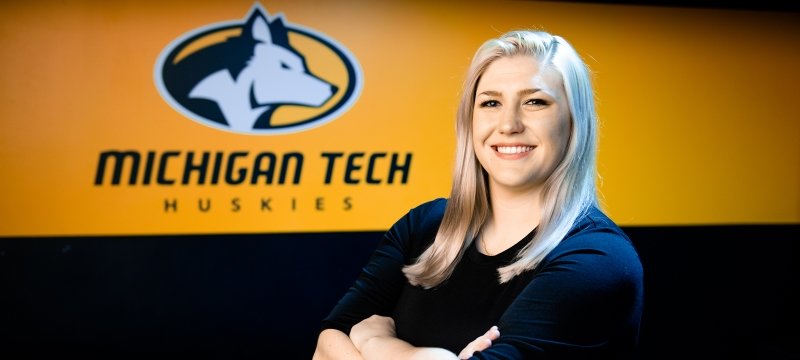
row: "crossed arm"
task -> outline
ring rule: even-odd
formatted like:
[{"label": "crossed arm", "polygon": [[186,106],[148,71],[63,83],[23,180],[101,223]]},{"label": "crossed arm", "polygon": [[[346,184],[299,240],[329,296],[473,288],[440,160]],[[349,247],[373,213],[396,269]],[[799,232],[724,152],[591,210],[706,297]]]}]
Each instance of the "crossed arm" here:
[{"label": "crossed arm", "polygon": [[493,340],[499,337],[498,327],[493,327],[467,345],[458,356],[447,350],[439,348],[418,348],[396,337],[394,322],[390,317],[374,315],[356,324],[352,329],[349,336],[340,331],[333,329],[327,329],[321,332],[318,341],[313,360],[368,360],[375,359],[398,360],[449,360],[466,359],[470,357],[476,352],[484,350],[491,346]]}]

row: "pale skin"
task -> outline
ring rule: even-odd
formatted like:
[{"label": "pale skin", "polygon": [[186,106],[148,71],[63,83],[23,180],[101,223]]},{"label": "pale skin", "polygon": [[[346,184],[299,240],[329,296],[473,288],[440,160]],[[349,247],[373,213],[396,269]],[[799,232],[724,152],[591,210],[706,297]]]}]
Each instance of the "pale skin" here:
[{"label": "pale skin", "polygon": [[468,359],[476,352],[484,350],[490,347],[493,341],[500,337],[500,333],[496,326],[491,327],[488,331],[471,342],[457,355],[447,350],[439,348],[427,348],[415,347],[397,338],[395,333],[394,320],[389,317],[374,315],[357,324],[352,328],[349,336],[340,331],[333,329],[327,329],[321,332],[315,352],[312,360],[344,359],[349,360],[368,359],[409,360]]},{"label": "pale skin", "polygon": [[490,192],[491,214],[481,233],[481,242],[478,248],[490,255],[500,253],[513,245],[537,226],[541,207],[541,195],[543,186],[565,154],[570,132],[570,115],[566,96],[561,79],[557,74],[541,69],[535,59],[529,56],[520,55],[498,59],[488,67],[477,86],[473,118],[472,136],[476,156],[487,173]]},{"label": "pale skin", "polygon": [[[560,77],[550,72],[541,70],[538,63],[533,57],[521,55],[497,59],[486,70],[476,88],[476,97],[473,110],[472,133],[475,154],[488,175],[492,211],[480,235],[479,250],[490,255],[498,254],[512,246],[537,226],[541,207],[542,186],[564,156],[570,133],[570,116],[565,92]],[[338,359],[385,359],[389,360],[426,359],[467,359],[475,353],[489,348],[501,333],[495,325],[471,342],[457,355],[447,350],[438,348],[419,348],[397,338],[393,318],[374,315],[353,326],[349,335],[334,329],[321,331],[313,360]]]}]

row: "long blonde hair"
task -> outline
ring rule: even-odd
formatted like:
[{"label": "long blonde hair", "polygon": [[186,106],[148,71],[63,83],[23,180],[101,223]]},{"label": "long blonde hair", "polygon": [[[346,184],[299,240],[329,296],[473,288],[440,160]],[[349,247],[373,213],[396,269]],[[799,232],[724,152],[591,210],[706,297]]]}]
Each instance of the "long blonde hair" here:
[{"label": "long blonde hair", "polygon": [[560,74],[566,93],[572,122],[570,138],[565,156],[545,183],[543,193],[543,207],[536,232],[530,243],[519,251],[513,263],[498,269],[499,282],[505,283],[517,275],[538,265],[547,254],[560,243],[579,217],[593,206],[597,206],[596,183],[597,118],[589,69],[575,50],[565,39],[542,31],[516,30],[487,41],[479,48],[472,60],[463,89],[456,119],[457,150],[451,192],[440,227],[433,242],[413,264],[404,267],[403,271],[411,284],[429,288],[435,287],[447,279],[488,218],[490,206],[486,176],[474,153],[472,138],[472,119],[476,88],[480,78],[490,64],[502,57],[525,55],[534,57],[543,67]]}]

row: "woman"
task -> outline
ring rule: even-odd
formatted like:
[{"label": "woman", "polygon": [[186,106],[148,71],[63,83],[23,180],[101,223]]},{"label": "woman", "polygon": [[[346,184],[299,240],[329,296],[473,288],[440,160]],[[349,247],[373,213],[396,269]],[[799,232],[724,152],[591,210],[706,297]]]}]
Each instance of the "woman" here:
[{"label": "woman", "polygon": [[472,61],[457,114],[457,158],[450,198],[430,201],[411,210],[390,229],[358,279],[323,322],[314,359],[396,359],[415,358],[450,359],[617,358],[632,357],[636,347],[643,303],[643,273],[638,255],[623,231],[598,208],[595,179],[597,124],[590,74],[577,52],[563,38],[539,31],[512,31],[483,44]]}]

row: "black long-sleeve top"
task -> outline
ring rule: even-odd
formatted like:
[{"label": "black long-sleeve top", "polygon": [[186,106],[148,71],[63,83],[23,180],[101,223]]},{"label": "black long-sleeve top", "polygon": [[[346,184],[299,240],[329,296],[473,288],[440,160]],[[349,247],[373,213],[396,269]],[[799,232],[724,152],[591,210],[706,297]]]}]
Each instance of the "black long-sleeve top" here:
[{"label": "black long-sleeve top", "polygon": [[501,336],[487,350],[475,353],[474,359],[482,359],[629,358],[634,355],[643,308],[643,271],[637,252],[624,232],[597,208],[593,208],[575,224],[566,237],[545,258],[536,268],[525,272],[500,285],[496,268],[512,262],[518,251],[532,239],[533,232],[505,251],[495,256],[487,256],[478,251],[474,241],[449,278],[437,287],[426,289],[410,285],[401,271],[402,267],[411,263],[432,243],[441,221],[446,203],[446,199],[436,199],[412,209],[389,230],[356,281],[322,323],[322,329],[334,328],[348,334],[353,325],[374,314],[392,317],[395,321],[397,336],[415,346],[445,348],[457,354],[470,342],[487,331],[493,325],[498,325]]}]

